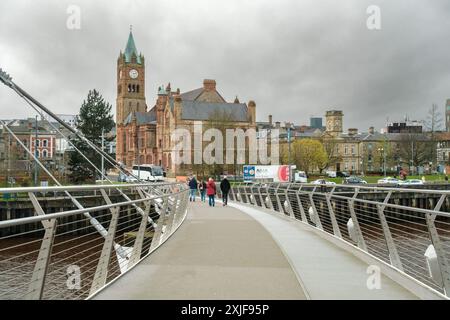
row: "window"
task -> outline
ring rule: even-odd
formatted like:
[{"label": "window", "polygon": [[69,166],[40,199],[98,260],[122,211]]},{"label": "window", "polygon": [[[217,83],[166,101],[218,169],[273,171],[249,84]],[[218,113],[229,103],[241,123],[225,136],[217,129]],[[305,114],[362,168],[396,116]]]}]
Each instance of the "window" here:
[{"label": "window", "polygon": [[129,107],[131,107],[132,106],[132,102],[130,101],[129,103]]},{"label": "window", "polygon": [[40,150],[37,150],[36,154],[37,158],[41,158],[41,154]]},{"label": "window", "polygon": [[346,144],[344,147],[344,154],[347,155],[348,153],[348,147]]},{"label": "window", "polygon": [[357,169],[356,168],[356,164],[353,160],[351,168],[353,170]]},{"label": "window", "polygon": [[41,146],[40,141],[38,138],[35,142],[35,146],[38,147],[40,147]]},{"label": "window", "polygon": [[352,155],[355,155],[355,145],[352,145],[351,147]]},{"label": "window", "polygon": [[345,162],[344,168],[347,172],[348,168],[348,164],[349,163]]},{"label": "window", "polygon": [[131,86],[132,85],[128,84],[128,92],[131,92]]},{"label": "window", "polygon": [[138,94],[139,92],[139,85],[137,85],[136,90]]},{"label": "window", "polygon": [[46,139],[42,141],[42,146],[44,147],[48,147],[48,139],[47,141]]},{"label": "window", "polygon": [[42,152],[42,156],[43,158],[47,158],[48,156],[48,151],[47,150],[43,150]]}]

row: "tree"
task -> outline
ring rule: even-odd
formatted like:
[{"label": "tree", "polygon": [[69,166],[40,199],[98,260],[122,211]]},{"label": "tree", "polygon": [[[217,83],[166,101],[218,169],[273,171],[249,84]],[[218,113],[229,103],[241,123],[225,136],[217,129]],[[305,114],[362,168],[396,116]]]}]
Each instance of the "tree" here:
[{"label": "tree", "polygon": [[[85,137],[96,145],[101,147],[101,141],[102,131],[104,130],[105,135],[111,131],[115,125],[111,112],[112,106],[101,96],[99,92],[94,89],[89,91],[87,99],[83,101],[79,114],[77,117],[76,124],[77,129],[82,132]],[[71,150],[69,157],[69,164],[70,171],[69,178],[72,183],[95,182],[96,177],[100,175],[94,167],[76,150]],[[102,156],[79,139],[75,137],[70,137],[71,141],[97,168],[101,168],[101,162]],[[105,142],[109,142],[115,140],[114,136],[105,137]],[[111,164],[105,160],[105,170],[111,168]]]},{"label": "tree", "polygon": [[421,134],[410,133],[408,134],[403,134],[401,139],[398,144],[398,150],[401,161],[412,169],[411,167],[417,167],[426,164],[434,159],[433,156],[435,152],[436,145],[435,142],[425,135]]},{"label": "tree", "polygon": [[433,103],[432,106],[428,112],[428,114],[426,122],[426,126],[427,130],[433,133],[442,129],[442,125],[443,119],[439,111],[437,104]]},{"label": "tree", "polygon": [[336,139],[327,137],[323,137],[321,140],[323,146],[327,156],[327,161],[323,162],[323,166],[319,167],[320,172],[321,172],[325,169],[334,165],[340,161],[341,157],[338,152],[338,143]]},{"label": "tree", "polygon": [[[308,174],[313,171],[324,167],[328,160],[328,156],[322,143],[315,139],[302,139],[296,140],[291,144],[291,160],[297,167],[297,169],[304,171]],[[288,148],[284,145],[281,151],[283,163],[287,163],[288,155]]]}]

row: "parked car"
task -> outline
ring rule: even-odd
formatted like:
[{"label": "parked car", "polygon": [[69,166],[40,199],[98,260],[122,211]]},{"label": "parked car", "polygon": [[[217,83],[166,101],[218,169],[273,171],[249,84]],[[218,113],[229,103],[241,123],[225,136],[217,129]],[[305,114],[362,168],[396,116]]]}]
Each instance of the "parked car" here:
[{"label": "parked car", "polygon": [[337,173],[336,171],[336,176],[338,177],[342,177],[347,178],[345,177],[350,177],[350,174],[348,172],[342,171],[344,172],[339,171]]},{"label": "parked car", "polygon": [[333,185],[337,184],[335,182],[327,181],[324,179],[318,179],[313,181],[310,183],[315,184],[320,184]]},{"label": "parked car", "polygon": [[336,178],[337,176],[337,172],[335,171],[326,171],[326,175],[330,178]]},{"label": "parked car", "polygon": [[425,183],[422,180],[418,179],[406,179],[408,180],[401,181],[400,180],[399,185],[422,185]]},{"label": "parked car", "polygon": [[400,180],[392,177],[386,177],[381,179],[380,179],[376,182],[379,184],[392,184],[396,185],[399,184]]},{"label": "parked car", "polygon": [[366,181],[359,177],[353,176],[349,176],[351,177],[344,178],[343,183],[344,184],[367,184],[367,181]]}]

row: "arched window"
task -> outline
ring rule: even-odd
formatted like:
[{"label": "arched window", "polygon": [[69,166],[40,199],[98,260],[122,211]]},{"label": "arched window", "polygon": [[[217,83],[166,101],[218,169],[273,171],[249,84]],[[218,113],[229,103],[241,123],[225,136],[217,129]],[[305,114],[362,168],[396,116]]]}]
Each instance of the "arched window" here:
[{"label": "arched window", "polygon": [[139,85],[136,86],[137,93],[139,93]]},{"label": "arched window", "polygon": [[136,91],[136,87],[133,83],[132,88],[132,92],[135,92]]},{"label": "arched window", "polygon": [[40,150],[37,150],[37,154],[36,152],[37,158],[41,158],[41,154]]},{"label": "arched window", "polygon": [[131,92],[131,86],[132,85],[128,84],[128,92]]},{"label": "arched window", "polygon": [[43,158],[47,158],[48,156],[48,151],[44,149],[42,152],[42,156]]},{"label": "arched window", "polygon": [[35,142],[35,146],[40,147],[41,145],[40,146],[40,141],[38,138]]},{"label": "arched window", "polygon": [[48,139],[47,141],[46,139],[42,141],[42,145],[43,147],[47,147],[48,145]]}]

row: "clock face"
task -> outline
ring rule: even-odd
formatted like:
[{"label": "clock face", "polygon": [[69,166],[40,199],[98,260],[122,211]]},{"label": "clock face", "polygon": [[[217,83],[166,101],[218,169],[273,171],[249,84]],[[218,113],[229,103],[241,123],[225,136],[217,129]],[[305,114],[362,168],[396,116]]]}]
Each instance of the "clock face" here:
[{"label": "clock face", "polygon": [[134,69],[131,69],[129,72],[129,74],[132,79],[136,79],[138,76],[138,71]]}]

